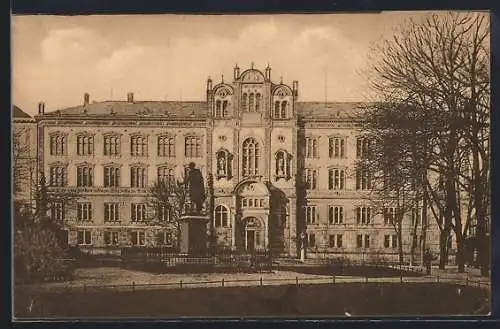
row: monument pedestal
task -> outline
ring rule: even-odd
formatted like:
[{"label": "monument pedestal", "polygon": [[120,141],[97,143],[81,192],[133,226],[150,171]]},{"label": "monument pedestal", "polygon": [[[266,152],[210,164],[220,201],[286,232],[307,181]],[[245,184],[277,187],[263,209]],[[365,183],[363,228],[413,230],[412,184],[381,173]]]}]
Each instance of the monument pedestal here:
[{"label": "monument pedestal", "polygon": [[182,254],[195,255],[199,255],[204,254],[207,250],[207,243],[208,239],[207,232],[207,223],[209,218],[205,216],[186,215],[180,218],[180,241],[179,239],[180,253]]}]

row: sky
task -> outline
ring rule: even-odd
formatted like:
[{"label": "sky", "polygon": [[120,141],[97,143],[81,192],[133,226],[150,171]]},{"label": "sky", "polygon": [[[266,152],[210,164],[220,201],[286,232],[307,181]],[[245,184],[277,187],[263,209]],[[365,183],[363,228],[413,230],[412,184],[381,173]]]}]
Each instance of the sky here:
[{"label": "sky", "polygon": [[84,93],[89,93],[91,101],[126,100],[127,92],[134,92],[134,100],[205,100],[206,77],[210,76],[216,84],[223,78],[231,82],[235,63],[244,71],[253,63],[255,68],[263,70],[269,64],[272,70],[272,81],[291,84],[293,80],[299,80],[299,101],[362,101],[367,87],[363,72],[367,65],[366,58],[371,47],[391,36],[395,29],[411,16],[424,15],[416,12],[384,12],[376,14],[268,15],[178,15],[51,16],[47,15],[17,16],[12,17],[12,57],[13,103],[29,114],[36,114],[38,102],[45,101],[47,111],[82,104]]}]

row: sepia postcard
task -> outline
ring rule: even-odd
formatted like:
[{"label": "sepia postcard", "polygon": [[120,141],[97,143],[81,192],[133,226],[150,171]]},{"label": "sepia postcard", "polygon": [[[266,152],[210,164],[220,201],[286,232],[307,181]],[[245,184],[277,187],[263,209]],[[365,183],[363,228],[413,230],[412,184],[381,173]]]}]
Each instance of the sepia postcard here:
[{"label": "sepia postcard", "polygon": [[29,15],[12,17],[12,156],[13,316],[16,321],[111,318],[329,317],[333,318],[399,316],[491,316],[490,218],[491,214],[490,129],[490,22],[488,12],[444,11],[323,14],[241,15],[107,15],[73,16]]}]

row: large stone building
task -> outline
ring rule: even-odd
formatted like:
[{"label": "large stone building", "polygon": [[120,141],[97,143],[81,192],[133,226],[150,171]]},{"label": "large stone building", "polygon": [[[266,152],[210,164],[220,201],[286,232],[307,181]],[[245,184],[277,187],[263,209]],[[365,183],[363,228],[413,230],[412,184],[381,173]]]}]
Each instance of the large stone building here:
[{"label": "large stone building", "polygon": [[[194,162],[206,178],[212,173],[214,190],[214,210],[209,230],[216,244],[243,250],[270,248],[283,255],[297,256],[300,233],[306,233],[308,256],[349,257],[379,257],[392,258],[397,255],[397,241],[394,229],[387,219],[371,206],[369,198],[370,178],[355,171],[354,163],[366,150],[366,142],[359,138],[358,103],[299,102],[299,82],[293,81],[291,85],[273,82],[270,66],[261,71],[252,67],[243,71],[235,67],[232,81],[206,82],[206,100],[197,102],[155,101],[137,101],[130,92],[126,100],[93,102],[86,93],[80,105],[48,112],[42,102],[39,106],[37,147],[39,166],[46,176],[52,191],[77,190],[79,199],[71,204],[52,205],[52,217],[67,223],[69,244],[92,247],[96,250],[109,250],[124,245],[170,245],[175,243],[175,231],[168,225],[169,215],[165,212],[156,213],[167,224],[154,226],[146,219],[152,210],[147,207],[148,186],[159,180],[172,180],[189,162]],[[419,218],[409,214],[404,229],[403,246],[406,254],[410,251],[412,221]],[[426,243],[436,250],[438,240],[435,230],[429,229]]]}]

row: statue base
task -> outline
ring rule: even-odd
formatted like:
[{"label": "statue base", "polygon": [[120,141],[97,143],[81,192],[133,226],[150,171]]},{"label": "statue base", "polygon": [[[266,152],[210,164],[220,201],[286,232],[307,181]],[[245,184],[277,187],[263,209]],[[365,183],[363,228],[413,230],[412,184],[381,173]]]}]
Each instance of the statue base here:
[{"label": "statue base", "polygon": [[204,216],[189,215],[185,215],[180,218],[179,222],[180,226],[180,239],[179,244],[180,250],[180,254],[189,255],[200,255],[206,253],[207,249],[208,236],[207,235],[207,223],[210,217]]}]

